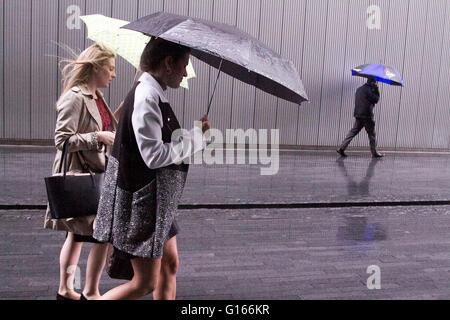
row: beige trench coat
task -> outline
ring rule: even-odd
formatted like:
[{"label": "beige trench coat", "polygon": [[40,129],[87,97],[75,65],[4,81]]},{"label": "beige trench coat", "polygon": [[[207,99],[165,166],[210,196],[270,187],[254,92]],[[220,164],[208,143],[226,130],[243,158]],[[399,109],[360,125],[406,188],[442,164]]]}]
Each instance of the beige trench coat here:
[{"label": "beige trench coat", "polygon": [[[81,86],[76,86],[67,92],[60,100],[57,106],[57,117],[55,133],[55,143],[57,151],[52,172],[57,174],[62,158],[62,149],[65,141],[69,139],[68,151],[69,153],[67,170],[71,172],[83,172],[83,166],[80,159],[81,157],[93,172],[105,172],[106,158],[110,155],[111,148],[107,148],[107,152],[99,152],[97,149],[97,139],[96,132],[103,131],[101,117],[94,99],[87,87]],[[48,229],[69,231],[77,234],[89,236],[93,234],[93,225],[96,213],[89,216],[79,218],[57,219],[51,219],[50,210],[48,206],[45,218],[44,227]],[[102,94],[98,91],[98,96],[102,98],[111,119],[109,130],[116,131],[117,125],[117,121],[104,100]]]}]

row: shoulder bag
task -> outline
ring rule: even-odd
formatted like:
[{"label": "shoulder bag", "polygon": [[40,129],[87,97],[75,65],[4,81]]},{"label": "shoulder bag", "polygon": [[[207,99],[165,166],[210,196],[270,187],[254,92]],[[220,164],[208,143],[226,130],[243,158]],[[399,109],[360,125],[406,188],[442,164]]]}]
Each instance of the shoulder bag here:
[{"label": "shoulder bag", "polygon": [[[104,173],[93,173],[84,162],[83,166],[88,173],[67,174],[68,141],[65,141],[63,148],[61,162],[59,169],[59,174],[44,178],[46,186],[48,200],[52,219],[62,219],[87,216],[90,215],[96,215],[101,191],[104,179]],[[64,164],[64,171],[61,173],[63,162]]]}]

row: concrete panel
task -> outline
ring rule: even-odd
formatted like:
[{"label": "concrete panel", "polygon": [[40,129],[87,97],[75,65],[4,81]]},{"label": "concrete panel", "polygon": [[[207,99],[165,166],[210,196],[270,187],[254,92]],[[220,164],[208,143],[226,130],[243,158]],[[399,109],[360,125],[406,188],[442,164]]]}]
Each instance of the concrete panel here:
[{"label": "concrete panel", "polygon": [[[59,12],[58,15],[58,57],[66,59],[66,58],[73,59],[81,52],[85,49],[85,37],[86,39],[85,27],[79,16],[84,15],[85,13],[85,8],[86,0],[59,0],[58,7]],[[61,93],[62,85],[60,72],[58,72],[58,97]]]},{"label": "concrete panel", "polygon": [[[134,0],[130,1],[108,0],[56,0],[52,1],[0,0],[0,125],[0,138],[19,139],[52,139],[55,119],[54,102],[60,94],[61,77],[57,68],[59,59],[47,56],[74,57],[63,47],[68,46],[78,53],[91,44],[83,23],[77,19],[78,15],[99,13],[121,19],[132,20],[162,10],[230,23],[260,39],[296,65],[312,103],[304,103],[300,106],[275,98],[224,74],[220,77],[210,117],[213,126],[223,130],[227,128],[280,128],[281,144],[316,145],[338,145],[353,124],[354,95],[357,88],[365,82],[363,78],[351,77],[350,69],[356,65],[379,62],[396,67],[404,77],[406,88],[380,84],[381,98],[375,109],[377,137],[379,148],[449,148],[450,140],[450,42],[450,0],[285,0],[281,1],[269,0]],[[168,97],[181,123],[189,127],[205,111],[217,71],[192,58],[198,78],[190,80],[191,89],[168,90]],[[128,91],[135,74],[134,68],[118,57],[118,77],[104,93],[112,109],[118,105]],[[380,29],[369,30],[366,24],[369,17],[367,10],[373,4],[381,9]],[[363,131],[350,145],[368,148],[367,135]],[[47,77],[45,82],[39,81],[43,74]]]},{"label": "concrete panel", "polygon": [[5,104],[4,108],[5,138],[10,139],[31,139],[30,127],[31,119],[30,115],[31,101],[31,81],[30,77],[31,69],[31,61],[30,57],[31,47],[32,5],[30,1],[24,0],[5,0],[4,5],[5,18],[4,23],[4,94]]},{"label": "concrete panel", "polygon": [[[338,144],[339,145],[352,127],[354,122],[353,114],[355,105],[354,100],[354,96],[357,88],[365,82],[362,78],[351,76],[351,69],[364,63],[365,55],[366,39],[368,30],[366,24],[367,14],[366,12],[369,5],[369,1],[350,1],[348,11],[348,31],[346,39],[346,50],[344,66],[344,72],[342,88],[342,105],[340,115]],[[350,147],[358,145],[358,136],[350,143]]]},{"label": "concrete panel", "polygon": [[[380,28],[368,29],[366,41],[365,63],[372,64],[379,63],[383,63],[385,54],[386,38],[390,16],[389,14],[390,10],[391,0],[371,0],[368,8],[371,6],[375,6],[380,9],[380,14],[379,18]],[[366,15],[367,19],[370,19],[369,14]]]},{"label": "concrete panel", "polygon": [[[125,98],[132,85],[136,73],[136,69],[131,64],[121,57],[117,55],[116,62],[116,71],[117,77],[110,85],[110,106],[114,111]],[[136,20],[138,16],[138,0],[131,0],[127,1],[112,1],[112,17],[118,19],[129,21]]]},{"label": "concrete panel", "polygon": [[[86,15],[97,14],[101,14],[108,17],[112,17],[112,0],[86,0],[86,8],[85,13]],[[116,106],[112,106],[110,103],[110,87],[100,90],[103,92],[105,100],[109,105],[109,107],[115,110]],[[87,29],[84,25],[86,38],[85,39],[85,47],[88,47],[95,42],[87,38]],[[114,82],[121,81],[119,76]]]},{"label": "concrete panel", "polygon": [[424,1],[414,0],[410,0],[408,24],[405,51],[404,69],[403,74],[406,85],[402,92],[398,124],[397,141],[396,146],[400,147],[414,148],[414,139],[415,127],[417,119],[417,104],[419,97],[421,84],[423,56],[425,39],[425,30],[424,26],[427,24],[427,20],[429,8],[429,3]]},{"label": "concrete panel", "polygon": [[308,88],[308,94],[311,104],[303,104],[300,110],[299,128],[298,132],[297,143],[301,145],[317,145],[319,120],[324,66],[324,58],[326,35],[327,22],[328,0],[318,0],[316,1],[307,1],[307,11],[305,25],[307,32],[305,32],[305,46],[303,55],[302,70],[302,79],[306,88]]},{"label": "concrete panel", "polygon": [[164,5],[164,0],[154,0],[150,1],[146,0],[139,0],[138,3],[138,11],[139,9],[138,16],[139,18],[152,14],[156,12],[163,11]]},{"label": "concrete panel", "polygon": [[[255,96],[256,89],[252,86],[246,84],[240,81],[236,80],[233,86],[233,108],[231,118],[231,128],[238,128],[246,130],[250,128],[254,128]],[[260,6],[261,4],[260,0],[239,0],[237,4],[237,21],[236,26],[256,38],[259,36],[260,12]]]},{"label": "concrete panel", "polygon": [[[190,57],[197,77],[189,80],[189,90],[186,91],[182,88],[178,89],[185,91],[185,98],[186,100],[185,104],[184,121],[180,118],[180,122],[183,121],[186,128],[189,129],[194,126],[194,121],[199,120],[206,112],[209,94],[208,93],[209,86],[210,66],[192,56]],[[189,10],[190,16],[203,19],[212,20],[213,10],[213,1],[195,0],[189,2]],[[215,128],[216,126],[216,120],[210,115],[211,126]]]},{"label": "concrete panel", "polygon": [[[389,21],[390,4],[390,0],[372,0],[366,10],[371,6],[375,6],[380,9],[379,24],[380,29],[376,28],[367,30],[365,57],[365,63],[370,64],[383,63],[386,49],[386,39]],[[380,94],[380,101],[376,106],[374,111],[376,124],[376,132],[385,130],[384,123],[378,121],[382,110],[380,107],[383,102],[383,95],[385,90],[388,85],[379,84]],[[367,135],[364,131],[358,138],[359,145],[366,146],[370,144]],[[368,20],[373,13],[374,12],[369,13],[366,12]]]},{"label": "concrete panel", "polygon": [[[419,98],[416,104],[416,121],[415,130],[414,147],[423,148],[431,148],[433,139],[433,130],[436,113],[436,106],[435,102],[438,93],[439,75],[441,68],[442,41],[435,41],[443,38],[443,33],[446,20],[450,19],[446,14],[446,5],[448,1],[441,0],[430,1],[427,20],[423,57],[422,74],[420,83]],[[446,42],[450,41],[448,37]]]},{"label": "concrete panel", "polygon": [[3,81],[4,75],[4,41],[3,37],[4,31],[4,0],[0,0],[0,138],[4,138],[4,131],[5,127],[4,120],[4,85]]},{"label": "concrete panel", "polygon": [[[210,113],[210,119],[213,123],[213,127],[218,129],[225,133],[225,129],[230,128],[231,122],[231,116],[233,108],[233,87],[234,79],[230,76],[224,73],[220,73],[212,103]],[[213,10],[213,20],[221,23],[225,23],[229,25],[235,26],[236,22],[237,0],[215,0]],[[208,99],[212,95],[216,79],[218,74],[218,70],[214,68],[210,68],[209,87]]]},{"label": "concrete panel", "polygon": [[[391,0],[389,14],[382,24],[382,28],[387,28],[387,34],[384,63],[394,67],[403,75],[404,48],[406,35],[406,31],[408,19],[408,6],[409,0],[399,0],[395,1]],[[397,125],[400,103],[400,97],[403,89],[400,87],[381,84],[380,86],[381,98],[379,103],[377,104],[375,113],[377,124],[377,137],[379,148],[385,147],[394,148],[396,143]]]},{"label": "concrete panel", "polygon": [[[283,57],[292,61],[301,76],[302,61],[304,42],[305,28],[306,0],[288,0],[284,2],[282,41],[281,54]],[[278,104],[276,128],[280,128],[280,144],[295,145],[297,139],[298,121],[300,106],[296,104],[279,99]],[[303,104],[307,107],[309,104]],[[309,88],[305,88],[307,92]]]},{"label": "concrete panel", "polygon": [[[172,108],[177,116],[178,119],[182,127],[184,127],[185,99],[186,89],[180,88],[175,90],[169,88],[167,91],[167,96]],[[164,6],[163,11],[170,13],[182,15],[189,15],[189,0],[164,0]]]},{"label": "concrete panel", "polygon": [[[51,2],[44,0],[31,1],[32,7],[32,12],[31,63],[31,120],[31,139],[53,139],[56,119],[56,108],[55,104],[58,98],[58,92],[56,80],[58,71],[57,60],[57,48],[53,42],[57,37],[57,20],[52,18],[58,16],[58,8]],[[42,81],[43,78],[52,80],[50,81]]]},{"label": "concrete panel", "polygon": [[[280,53],[282,40],[283,2],[276,0],[266,0],[261,3],[260,31],[259,40],[276,52]],[[276,128],[277,118],[278,101],[279,99],[274,96],[257,89],[256,91],[255,106],[255,129],[269,129]]]},{"label": "concrete panel", "polygon": [[342,84],[345,71],[344,66],[346,50],[346,42],[347,36],[349,1],[330,1],[328,9],[327,29],[323,73],[323,77],[319,126],[318,145],[330,145],[334,146],[338,144],[339,128],[339,121],[342,103]]},{"label": "concrete panel", "polygon": [[442,40],[442,48],[440,62],[438,90],[435,105],[436,103],[435,121],[433,126],[434,130],[433,135],[433,148],[450,148],[450,89],[450,41],[447,40],[450,39],[450,1],[447,1],[445,25]]}]

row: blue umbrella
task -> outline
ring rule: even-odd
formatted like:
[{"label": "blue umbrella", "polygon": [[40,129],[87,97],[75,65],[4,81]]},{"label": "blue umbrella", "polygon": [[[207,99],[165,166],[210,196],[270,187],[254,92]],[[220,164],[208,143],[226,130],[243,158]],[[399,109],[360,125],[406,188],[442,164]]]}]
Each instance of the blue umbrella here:
[{"label": "blue umbrella", "polygon": [[388,84],[398,86],[404,86],[404,83],[400,74],[396,68],[389,66],[381,64],[365,64],[352,69],[352,75],[357,76],[363,77],[367,78],[372,77],[377,81]]}]

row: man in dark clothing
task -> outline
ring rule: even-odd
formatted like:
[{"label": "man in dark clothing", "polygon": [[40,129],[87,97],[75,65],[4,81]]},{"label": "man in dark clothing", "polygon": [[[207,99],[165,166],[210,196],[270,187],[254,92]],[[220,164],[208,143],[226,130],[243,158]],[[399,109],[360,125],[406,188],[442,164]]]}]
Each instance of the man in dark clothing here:
[{"label": "man in dark clothing", "polygon": [[383,157],[384,155],[377,152],[376,147],[376,140],[375,125],[373,109],[376,103],[378,103],[380,96],[379,90],[375,79],[371,77],[368,79],[367,83],[357,89],[355,96],[355,108],[354,112],[355,122],[353,127],[349,132],[337,152],[342,156],[347,156],[344,152],[354,137],[364,128],[365,128],[369,138],[372,157],[377,158]]}]

